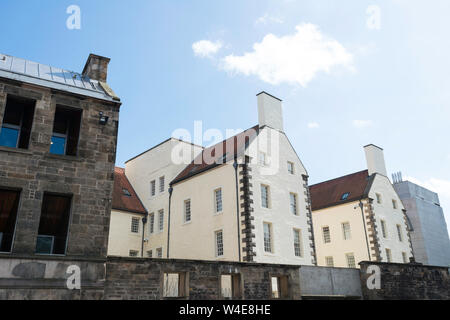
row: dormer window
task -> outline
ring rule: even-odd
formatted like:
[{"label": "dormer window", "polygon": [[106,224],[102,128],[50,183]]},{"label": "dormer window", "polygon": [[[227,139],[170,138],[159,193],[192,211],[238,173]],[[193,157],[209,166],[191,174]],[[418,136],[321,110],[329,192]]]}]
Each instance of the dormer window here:
[{"label": "dormer window", "polygon": [[341,197],[341,201],[344,201],[348,199],[350,195],[350,193],[348,192],[346,193],[344,193]]}]

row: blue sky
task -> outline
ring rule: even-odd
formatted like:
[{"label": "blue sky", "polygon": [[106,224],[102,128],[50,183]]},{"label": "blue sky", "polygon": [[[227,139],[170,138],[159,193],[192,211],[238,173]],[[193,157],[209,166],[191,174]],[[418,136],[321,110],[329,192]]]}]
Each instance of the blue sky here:
[{"label": "blue sky", "polygon": [[[115,0],[77,1],[15,1],[3,0],[0,12],[0,26],[3,34],[0,52],[75,71],[81,71],[90,52],[111,57],[108,80],[110,85],[122,99],[117,164],[122,166],[126,160],[166,139],[178,128],[193,130],[194,120],[202,120],[204,128],[233,129],[246,129],[257,123],[256,94],[264,90],[284,100],[285,130],[308,170],[312,184],[366,168],[363,146],[372,143],[384,147],[388,172],[402,171],[403,175],[439,193],[448,221],[450,210],[450,77],[449,2],[445,1],[388,0],[384,1],[296,1],[292,0],[202,1],[119,1]],[[68,30],[66,8],[77,4],[81,10],[81,30]],[[303,55],[301,48],[310,48],[311,43],[319,54]],[[380,19],[374,19],[373,5]],[[313,38],[310,43],[304,40],[308,35]]]}]

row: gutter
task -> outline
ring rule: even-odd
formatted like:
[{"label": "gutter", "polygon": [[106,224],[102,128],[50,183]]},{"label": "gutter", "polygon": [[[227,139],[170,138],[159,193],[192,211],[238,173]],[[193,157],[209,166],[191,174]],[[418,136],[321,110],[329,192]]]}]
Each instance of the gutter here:
[{"label": "gutter", "polygon": [[236,188],[236,202],[237,212],[236,210],[237,216],[237,228],[238,248],[239,262],[242,262],[241,257],[241,246],[240,229],[239,225],[240,219],[240,213],[239,202],[240,204],[239,197],[239,187],[238,172],[238,168],[237,157],[236,159],[235,157],[233,166],[235,170]]},{"label": "gutter", "polygon": [[168,224],[167,241],[167,259],[169,259],[170,255],[170,230],[171,212],[171,201],[173,190],[172,184],[169,189],[169,201],[168,218]]}]

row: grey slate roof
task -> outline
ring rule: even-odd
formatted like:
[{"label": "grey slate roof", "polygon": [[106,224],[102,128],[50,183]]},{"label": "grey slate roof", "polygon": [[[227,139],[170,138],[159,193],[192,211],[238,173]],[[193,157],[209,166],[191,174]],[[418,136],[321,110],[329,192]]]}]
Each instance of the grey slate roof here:
[{"label": "grey slate roof", "polygon": [[0,53],[0,77],[15,80],[59,90],[81,95],[109,101],[117,101],[106,92],[98,81],[94,80],[75,72],[53,67]]}]

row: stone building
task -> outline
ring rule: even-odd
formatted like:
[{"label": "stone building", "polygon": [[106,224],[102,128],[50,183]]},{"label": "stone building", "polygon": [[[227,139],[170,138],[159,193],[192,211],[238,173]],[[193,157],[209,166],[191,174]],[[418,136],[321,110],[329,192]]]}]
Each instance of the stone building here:
[{"label": "stone building", "polygon": [[313,222],[317,256],[319,266],[357,268],[360,261],[379,261],[395,263],[408,263],[413,256],[406,213],[401,201],[387,175],[384,158],[383,150],[375,145],[367,145],[365,151],[368,169],[314,185],[310,187],[313,214]]},{"label": "stone building", "polygon": [[410,233],[414,255],[416,261],[427,265],[444,266],[450,267],[450,242],[446,223],[443,212],[443,208],[440,205],[438,194],[409,181],[403,181],[400,175],[395,175],[394,186],[406,210],[412,229]]},{"label": "stone building", "polygon": [[[1,279],[8,279],[8,273],[20,285],[20,279],[28,277],[37,270],[46,270],[46,276],[51,273],[48,268],[59,261],[75,261],[82,258],[85,264],[91,260],[96,262],[106,258],[117,140],[120,100],[106,83],[109,59],[91,54],[82,73],[73,72],[6,55],[0,54],[0,256]],[[95,274],[88,277],[95,283]],[[0,280],[0,292],[3,285]]]}]

